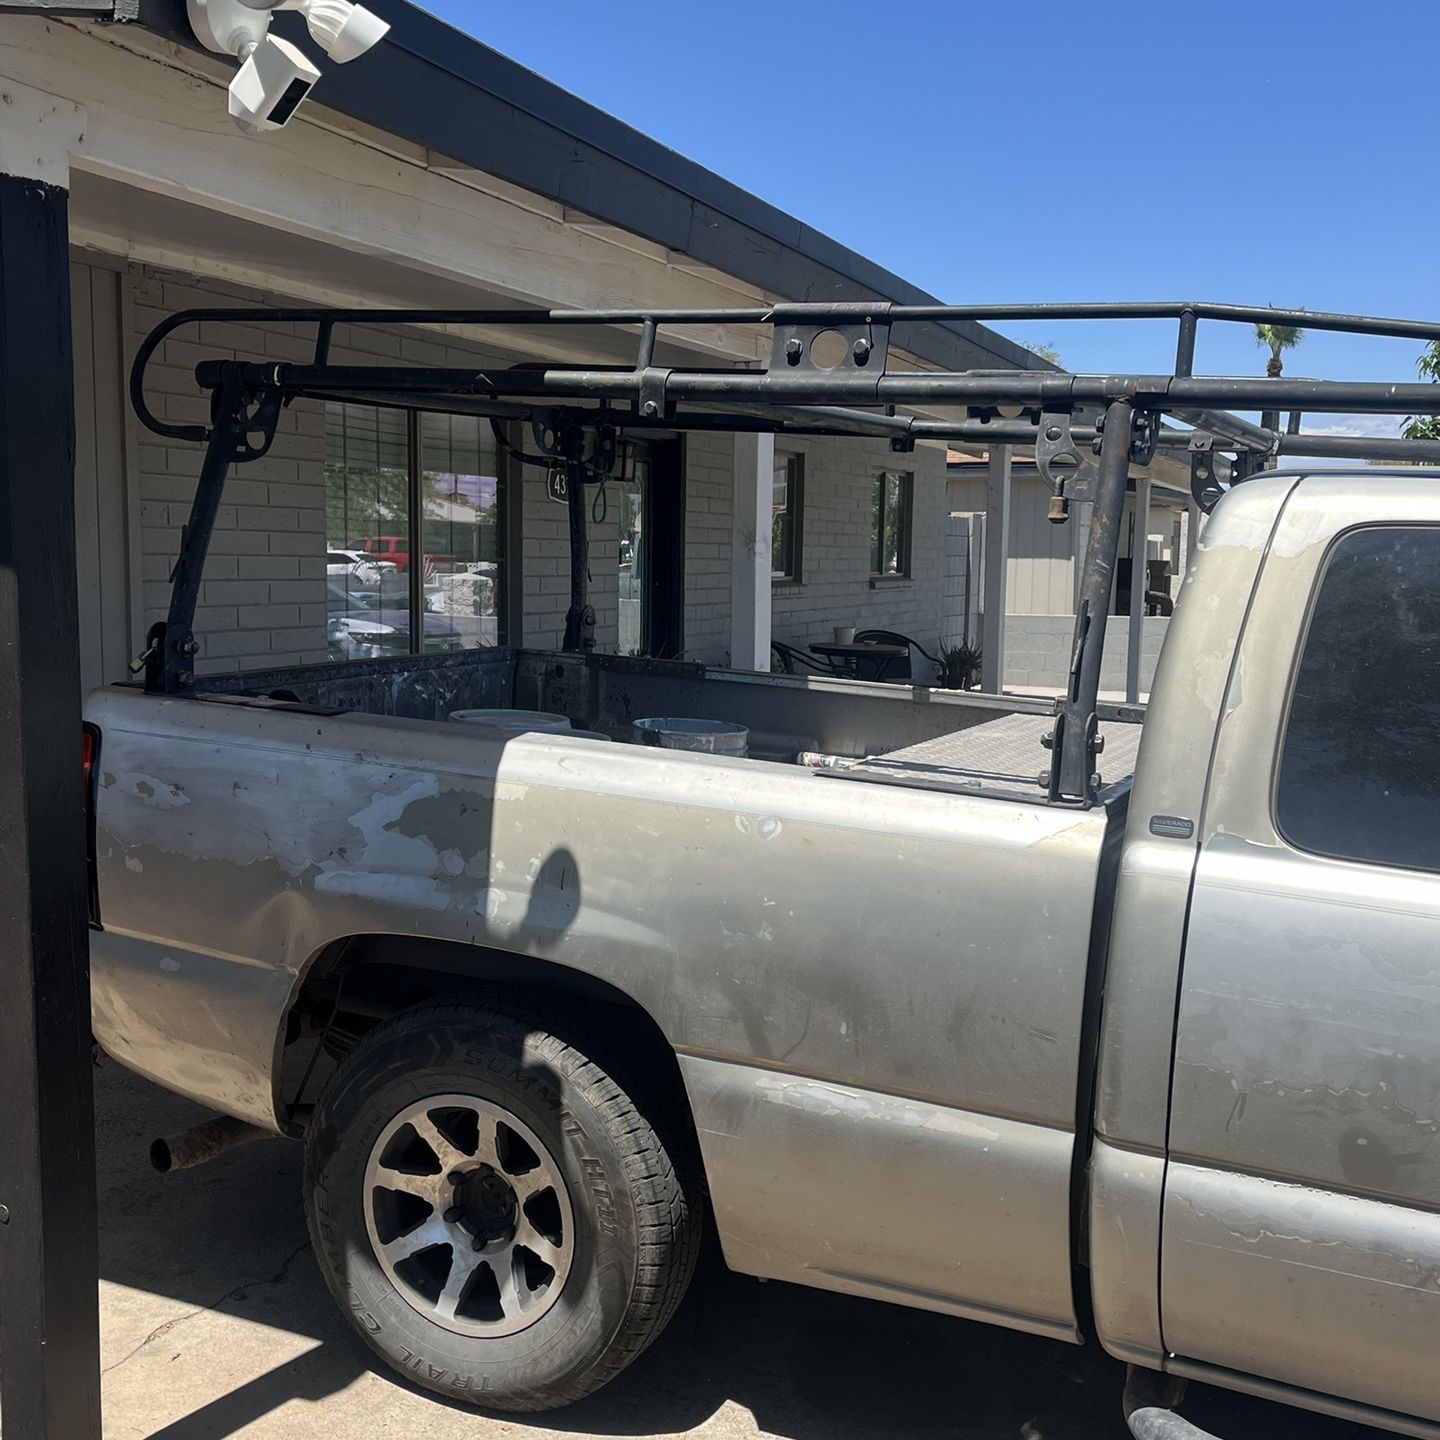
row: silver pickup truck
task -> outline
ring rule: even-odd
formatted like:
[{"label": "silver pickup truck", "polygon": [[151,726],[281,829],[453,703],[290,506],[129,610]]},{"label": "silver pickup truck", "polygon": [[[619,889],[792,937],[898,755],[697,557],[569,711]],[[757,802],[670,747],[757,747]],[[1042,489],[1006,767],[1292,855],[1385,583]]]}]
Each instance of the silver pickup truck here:
[{"label": "silver pickup truck", "polygon": [[[317,1256],[334,1296],[373,1350],[425,1387],[483,1406],[524,1411],[572,1402],[616,1374],[660,1332],[686,1290],[705,1223],[736,1270],[1100,1345],[1138,1368],[1230,1386],[1421,1436],[1440,1436],[1440,491],[1434,473],[1367,469],[1261,473],[1234,487],[1213,510],[1182,586],[1146,712],[1099,706],[1088,798],[1057,804],[1034,780],[1059,738],[1051,701],[506,649],[349,664],[172,687],[112,687],[92,695],[94,1030],[121,1063],[252,1128],[305,1138],[305,1202]],[[678,714],[746,723],[764,753],[733,757],[625,744],[635,714]],[[445,722],[467,703],[565,714],[572,734]],[[827,769],[793,763],[803,745],[837,757]]]}]

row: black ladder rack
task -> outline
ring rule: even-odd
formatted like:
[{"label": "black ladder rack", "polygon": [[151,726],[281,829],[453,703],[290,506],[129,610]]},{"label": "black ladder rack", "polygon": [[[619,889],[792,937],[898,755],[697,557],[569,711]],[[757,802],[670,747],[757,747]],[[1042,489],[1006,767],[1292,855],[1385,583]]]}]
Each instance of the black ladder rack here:
[{"label": "black ladder rack", "polygon": [[[715,310],[551,310],[215,308],[180,311],[155,328],[139,349],[131,373],[131,400],[140,422],[157,434],[207,446],[191,514],[181,540],[167,619],[152,627],[143,661],[148,688],[175,695],[193,685],[194,616],[203,566],[229,468],[267,453],[282,409],[298,397],[461,413],[529,423],[533,449],[522,460],[565,470],[572,495],[610,470],[620,433],[678,429],[880,438],[902,453],[921,440],[1030,446],[1052,491],[1051,519],[1063,524],[1075,499],[1091,503],[1068,690],[1057,705],[1048,793],[1052,803],[1095,803],[1096,711],[1102,649],[1128,474],[1163,450],[1189,454],[1194,499],[1208,510],[1228,486],[1283,456],[1325,456],[1412,464],[1440,462],[1440,440],[1299,435],[1301,414],[1440,415],[1440,385],[1193,374],[1199,322],[1268,323],[1429,343],[1440,339],[1440,323],[1200,302],[1140,302],[956,306],[850,302]],[[1170,374],[1071,374],[1040,361],[1032,370],[936,372],[891,366],[895,330],[921,321],[963,328],[980,322],[1166,319],[1176,322],[1176,361]],[[530,364],[501,368],[331,364],[329,356],[336,325],[535,328],[616,327],[637,331],[632,365]],[[315,326],[312,358],[302,365],[215,359],[196,366],[196,383],[212,397],[209,425],[179,424],[157,418],[145,398],[145,371],[163,340],[183,327],[213,321]],[[755,369],[709,369],[656,364],[659,334],[720,325],[769,329],[769,364]],[[574,564],[566,648],[585,648],[585,565]],[[571,504],[572,549],[582,556],[584,505]],[[1287,426],[1255,424],[1235,411],[1290,415]]]}]

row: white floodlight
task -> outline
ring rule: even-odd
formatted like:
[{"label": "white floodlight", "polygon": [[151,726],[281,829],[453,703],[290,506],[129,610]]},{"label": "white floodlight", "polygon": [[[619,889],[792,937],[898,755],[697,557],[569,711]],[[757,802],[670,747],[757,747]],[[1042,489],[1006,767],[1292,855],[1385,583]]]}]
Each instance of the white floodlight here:
[{"label": "white floodlight", "polygon": [[389,24],[363,6],[348,0],[280,0],[274,8],[299,10],[304,16],[310,35],[331,59],[339,63],[347,63],[363,54],[384,38],[390,28]]}]

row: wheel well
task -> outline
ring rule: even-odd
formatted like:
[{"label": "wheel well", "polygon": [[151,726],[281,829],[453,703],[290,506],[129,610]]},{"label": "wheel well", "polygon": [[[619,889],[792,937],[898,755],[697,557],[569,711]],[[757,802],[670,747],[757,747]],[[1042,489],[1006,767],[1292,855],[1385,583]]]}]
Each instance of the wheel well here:
[{"label": "wheel well", "polygon": [[[646,1079],[664,1095],[693,1140],[693,1121],[675,1051],[654,1019],[629,996],[608,982],[544,959],[491,948],[420,937],[362,934],[329,945],[310,963],[282,1026],[277,1074],[277,1112],[293,1134],[302,1131],[316,1099],[333,1072],[368,1030],[403,1010],[436,998],[516,996],[563,1011],[584,1011],[629,1069],[643,1070]],[[603,1022],[595,1025],[593,1012],[603,1006]]]}]

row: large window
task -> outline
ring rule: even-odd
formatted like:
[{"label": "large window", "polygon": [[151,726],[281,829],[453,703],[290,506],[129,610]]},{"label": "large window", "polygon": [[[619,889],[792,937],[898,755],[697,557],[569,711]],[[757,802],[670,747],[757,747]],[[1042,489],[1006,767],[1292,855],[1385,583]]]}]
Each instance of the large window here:
[{"label": "large window", "polygon": [[342,403],[328,403],[326,457],[328,644],[331,659],[343,660],[424,650],[455,650],[498,643],[502,639],[504,562],[503,496],[490,428],[474,417],[423,414]]},{"label": "large window", "polygon": [[796,454],[777,454],[774,461],[772,507],[772,578],[782,581],[799,581],[801,577],[801,560],[803,529],[803,456]]},{"label": "large window", "polygon": [[871,543],[870,572],[874,578],[892,578],[908,576],[910,572],[910,543],[912,523],[913,476],[908,473],[880,472],[873,479],[871,509]]},{"label": "large window", "polygon": [[1375,527],[1354,531],[1335,544],[1320,583],[1291,700],[1276,790],[1277,827],[1298,848],[1344,859],[1440,871],[1440,775],[1435,746],[1440,733],[1440,529]]}]

